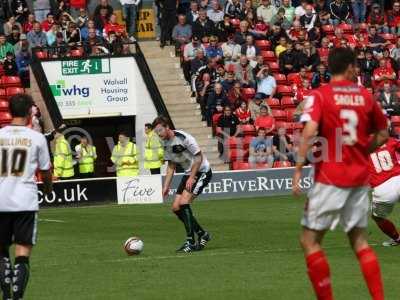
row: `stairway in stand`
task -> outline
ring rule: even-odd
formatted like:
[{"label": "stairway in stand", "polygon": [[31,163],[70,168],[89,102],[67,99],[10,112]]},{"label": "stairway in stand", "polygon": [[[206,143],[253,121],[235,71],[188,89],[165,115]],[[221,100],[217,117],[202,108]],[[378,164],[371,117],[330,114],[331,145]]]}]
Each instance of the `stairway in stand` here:
[{"label": "stairway in stand", "polygon": [[201,119],[200,109],[194,98],[190,98],[191,92],[189,86],[185,86],[185,82],[181,68],[179,58],[175,57],[174,46],[167,46],[162,49],[159,46],[159,42],[153,41],[142,41],[140,46],[158,87],[169,113],[176,128],[186,131],[195,137],[201,148],[212,165],[213,170],[229,170],[228,165],[223,162],[218,156],[217,145],[217,140],[212,137],[211,130]]}]

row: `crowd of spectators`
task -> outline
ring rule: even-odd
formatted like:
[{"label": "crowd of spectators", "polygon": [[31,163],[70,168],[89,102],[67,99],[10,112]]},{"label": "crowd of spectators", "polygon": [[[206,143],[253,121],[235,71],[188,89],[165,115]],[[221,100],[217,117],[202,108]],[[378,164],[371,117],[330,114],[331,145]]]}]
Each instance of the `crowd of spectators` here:
[{"label": "crowd of spectators", "polygon": [[161,42],[161,48],[170,40],[181,59],[184,77],[201,109],[202,117],[220,138],[219,149],[222,156],[228,140],[242,135],[240,126],[252,124],[260,136],[272,137],[287,130],[289,134],[284,133],[288,155],[281,155],[269,144],[261,146],[264,155],[258,156],[257,144],[250,143],[249,162],[262,162],[271,165],[277,160],[292,161],[293,145],[292,138],[294,123],[301,112],[304,98],[311,90],[329,82],[330,76],[326,63],[330,49],[337,47],[349,47],[357,51],[357,83],[368,88],[389,114],[400,114],[397,84],[400,67],[400,2],[396,1],[330,0],[267,0],[251,1],[229,0],[225,2],[201,0],[192,1],[186,6],[178,6],[175,12],[178,22],[173,28],[170,35]]}]

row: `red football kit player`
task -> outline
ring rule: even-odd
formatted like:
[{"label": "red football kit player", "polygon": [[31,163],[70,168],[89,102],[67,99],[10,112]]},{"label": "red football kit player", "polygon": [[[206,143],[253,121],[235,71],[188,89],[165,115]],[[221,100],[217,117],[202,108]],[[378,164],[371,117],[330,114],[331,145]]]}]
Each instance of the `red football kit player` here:
[{"label": "red football kit player", "polygon": [[386,119],[378,105],[369,92],[355,83],[356,65],[356,54],[348,48],[338,48],[332,50],[328,58],[328,63],[332,76],[330,83],[312,91],[306,100],[302,121],[306,122],[299,148],[297,161],[293,179],[293,191],[296,196],[302,192],[299,184],[301,176],[301,171],[309,151],[315,141],[314,138],[318,133],[321,156],[309,159],[314,161],[315,182],[308,194],[308,198],[302,221],[303,230],[300,241],[305,254],[309,277],[313,285],[318,300],[329,300],[333,299],[330,277],[329,265],[321,246],[323,238],[327,230],[332,230],[340,223],[349,237],[350,243],[357,257],[371,296],[375,300],[383,300],[384,296],[379,264],[375,253],[369,246],[365,236],[365,230],[368,218],[368,186],[369,182],[368,165],[368,154],[386,142],[388,136]]},{"label": "red football kit player", "polygon": [[383,243],[383,246],[395,246],[400,245],[400,238],[399,233],[394,224],[389,220],[387,218],[393,210],[395,204],[400,198],[400,164],[397,155],[400,150],[400,141],[390,137],[386,144],[385,144],[370,154],[370,161],[369,168],[371,176],[370,180],[370,184],[373,189],[372,210],[372,217],[380,229],[392,239]]}]

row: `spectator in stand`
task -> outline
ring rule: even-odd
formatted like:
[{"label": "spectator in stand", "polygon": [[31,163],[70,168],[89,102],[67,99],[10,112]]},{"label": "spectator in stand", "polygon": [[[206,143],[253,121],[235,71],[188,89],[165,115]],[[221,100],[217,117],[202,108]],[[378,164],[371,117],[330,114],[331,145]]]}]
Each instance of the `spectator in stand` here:
[{"label": "spectator in stand", "polygon": [[285,9],[281,7],[277,10],[277,12],[272,18],[270,22],[271,25],[274,25],[279,26],[285,30],[289,30],[291,26],[291,22],[286,18],[285,13]]},{"label": "spectator in stand", "polygon": [[190,84],[191,78],[191,63],[196,57],[196,53],[198,50],[202,50],[204,54],[205,50],[205,49],[203,45],[199,42],[199,38],[196,36],[192,36],[192,41],[184,46],[182,67],[184,75],[186,82]]},{"label": "spectator in stand", "polygon": [[12,15],[14,15],[17,22],[21,23],[19,24],[23,24],[27,21],[29,13],[29,8],[28,8],[26,0],[15,0],[11,1],[11,9]]},{"label": "spectator in stand", "polygon": [[233,33],[228,36],[227,42],[224,42],[221,47],[223,54],[225,65],[230,65],[228,64],[236,63],[239,59],[241,55],[241,46],[235,43]]},{"label": "spectator in stand", "polygon": [[13,28],[17,27],[19,29],[20,33],[23,29],[20,23],[16,21],[15,17],[11,16],[8,21],[4,24],[4,34],[7,36],[11,35]]},{"label": "spectator in stand", "polygon": [[254,168],[256,164],[263,164],[267,163],[268,167],[272,167],[274,160],[272,153],[272,140],[266,137],[266,128],[260,127],[257,131],[257,137],[254,137],[249,146],[249,158],[248,160],[250,165]]},{"label": "spectator in stand", "polygon": [[373,75],[373,83],[374,83],[376,87],[383,87],[383,84],[387,82],[391,84],[395,84],[396,75],[394,71],[391,67],[387,65],[385,60],[380,58],[379,63],[379,67],[374,70]]},{"label": "spectator in stand", "polygon": [[273,116],[270,113],[267,106],[263,105],[261,105],[260,108],[260,115],[255,119],[254,124],[256,128],[257,129],[262,128],[260,127],[265,128],[266,132],[267,133],[272,132],[275,128],[275,120]]},{"label": "spectator in stand", "polygon": [[46,34],[47,40],[47,45],[52,45],[56,40],[56,34],[59,32],[61,32],[61,29],[59,25],[58,24],[54,24]]},{"label": "spectator in stand", "polygon": [[303,29],[302,28],[301,24],[299,20],[295,20],[291,29],[289,30],[288,31],[289,38],[293,41],[297,41]]},{"label": "spectator in stand", "polygon": [[360,67],[361,69],[361,73],[364,74],[365,78],[365,81],[366,85],[370,85],[374,71],[378,66],[378,62],[375,59],[371,51],[367,51],[365,54],[365,59],[362,63]]},{"label": "spectator in stand", "polygon": [[391,115],[398,114],[400,109],[399,104],[399,100],[396,94],[396,90],[393,88],[389,82],[385,82],[381,91],[378,92],[378,95],[377,100],[381,105],[384,110],[389,114]]},{"label": "spectator in stand", "polygon": [[66,12],[63,12],[59,18],[58,17],[58,22],[63,30],[67,29],[70,22],[74,22],[73,18]]},{"label": "spectator in stand", "polygon": [[[69,16],[70,14],[70,0],[55,0],[56,8],[51,9],[57,19],[65,13],[67,13]],[[50,1],[50,2],[52,6],[52,2],[55,3],[51,0]],[[72,20],[72,15],[71,18]]]},{"label": "spectator in stand", "polygon": [[8,52],[14,53],[14,46],[9,43],[8,43],[4,34],[0,34],[0,62],[3,62],[5,59]]},{"label": "spectator in stand", "polygon": [[64,57],[67,55],[68,51],[67,43],[64,40],[64,36],[62,32],[57,32],[56,35],[56,39],[54,43],[49,46],[53,47],[47,50],[49,57],[55,58],[59,58]]},{"label": "spectator in stand", "polygon": [[72,46],[82,42],[81,38],[80,29],[78,28],[76,24],[71,22],[72,23],[69,23],[67,30],[64,30],[63,32],[64,40],[67,44],[71,46]]},{"label": "spectator in stand", "polygon": [[136,27],[138,8],[139,3],[140,5],[140,0],[120,0],[122,7],[123,16],[126,24],[126,30],[129,36],[133,36],[136,32]]},{"label": "spectator in stand", "polygon": [[178,24],[174,26],[172,33],[172,39],[174,40],[175,44],[175,49],[176,53],[179,53],[181,46],[187,44],[191,40],[192,34],[192,30],[191,25],[186,23],[186,16],[184,15],[179,15],[178,18]]},{"label": "spectator in stand", "polygon": [[221,78],[221,83],[226,94],[233,88],[235,81],[235,75],[233,71],[232,70],[228,70],[224,78]]},{"label": "spectator in stand", "polygon": [[390,31],[394,34],[400,34],[400,9],[400,2],[396,1],[392,3],[394,4],[393,5],[392,10],[388,12],[387,17],[388,26],[390,27]]},{"label": "spectator in stand", "polygon": [[390,52],[388,48],[385,48],[383,52],[383,58],[385,61],[388,67],[391,67],[394,71],[397,74],[399,70],[399,67],[396,61],[390,56]]},{"label": "spectator in stand", "polygon": [[246,0],[244,1],[243,12],[243,16],[247,16],[250,12],[251,13],[255,16],[256,16],[256,10],[253,6],[253,4],[251,0]]},{"label": "spectator in stand", "polygon": [[316,49],[309,41],[305,41],[303,45],[304,49],[303,50],[304,55],[306,59],[305,64],[306,69],[308,72],[312,71],[316,71],[317,67],[320,63],[320,59]]},{"label": "spectator in stand", "polygon": [[103,37],[106,39],[110,32],[115,32],[125,33],[125,29],[123,25],[119,24],[117,21],[117,16],[114,14],[112,14],[109,19],[109,22],[104,26],[103,33]]},{"label": "spectator in stand", "polygon": [[[87,11],[86,10],[86,4],[87,6],[86,0],[70,0],[70,13],[73,18],[76,19],[80,16],[81,16],[81,10]],[[79,28],[79,25],[78,26]]]},{"label": "spectator in stand", "polygon": [[33,28],[29,33],[28,31],[27,37],[28,43],[29,41],[30,48],[39,47],[45,47],[47,44],[47,39],[46,35],[42,30],[41,25],[38,21],[34,21],[36,22],[33,24]]},{"label": "spectator in stand", "polygon": [[318,67],[318,71],[316,72],[314,72],[311,82],[311,86],[313,89],[317,88],[323,84],[329,83],[331,77],[330,73],[326,70],[326,68],[324,64],[320,64]]},{"label": "spectator in stand", "polygon": [[240,59],[238,64],[236,64],[235,75],[235,79],[240,82],[241,86],[244,87],[255,87],[255,80],[253,76],[253,69],[249,61],[245,55],[241,55]]},{"label": "spectator in stand", "polygon": [[394,60],[399,67],[400,65],[400,38],[398,38],[396,42],[396,43],[395,47],[391,50],[390,55]]},{"label": "spectator in stand", "polygon": [[221,21],[216,25],[215,29],[216,33],[219,38],[219,40],[225,42],[227,41],[229,36],[233,36],[235,34],[236,30],[235,28],[230,21],[230,17],[227,15],[225,15],[222,21]]},{"label": "spectator in stand", "polygon": [[244,97],[242,93],[241,86],[240,82],[235,80],[232,87],[231,88],[228,92],[227,98],[228,98],[229,103],[230,107],[236,108],[239,107],[241,101],[244,101]]},{"label": "spectator in stand", "polygon": [[[205,56],[205,50],[202,49],[204,48],[199,48],[201,49],[197,49],[196,53],[196,57],[191,61],[190,71],[193,82],[196,80],[196,76],[203,67],[207,66],[208,62],[207,63],[207,59]],[[194,85],[195,84],[192,84],[192,88]],[[195,90],[193,87],[192,90]]]},{"label": "spectator in stand", "polygon": [[255,97],[249,103],[249,108],[251,115],[251,119],[254,121],[260,115],[261,111],[261,106],[267,106],[269,113],[271,110],[267,104],[264,99],[265,99],[264,95],[260,93],[256,93]]},{"label": "spectator in stand", "polygon": [[280,72],[286,75],[295,71],[296,57],[296,55],[293,50],[293,43],[289,41],[286,45],[286,50],[280,54],[279,59]]},{"label": "spectator in stand", "polygon": [[77,25],[80,29],[81,30],[85,27],[86,27],[89,20],[89,17],[86,9],[84,8],[80,8],[79,10],[79,14],[75,21]]},{"label": "spectator in stand", "polygon": [[390,44],[390,42],[385,40],[384,38],[379,35],[375,26],[371,26],[369,29],[369,34],[368,38],[369,42],[368,46],[374,53],[381,53],[383,52],[383,48]]},{"label": "spectator in stand", "polygon": [[105,14],[107,21],[111,15],[112,13],[113,15],[113,8],[108,2],[108,0],[100,0],[98,5],[96,7],[94,12],[94,16],[102,15],[101,14],[101,10],[104,9],[106,10],[106,14]]},{"label": "spectator in stand", "polygon": [[302,102],[306,96],[308,96],[312,88],[308,79],[303,79],[300,87],[299,87],[295,90],[295,94],[294,98],[298,101],[296,102]]},{"label": "spectator in stand", "polygon": [[98,31],[103,32],[103,30],[108,21],[107,13],[107,9],[106,8],[102,8],[101,10],[100,8],[99,14],[95,14],[94,17],[95,27]]},{"label": "spectator in stand", "polygon": [[267,24],[271,24],[270,23],[274,15],[276,15],[277,11],[277,9],[276,7],[272,5],[270,0],[261,0],[261,4],[260,5],[257,9],[257,18]]},{"label": "spectator in stand", "polygon": [[105,46],[104,39],[96,34],[96,29],[92,28],[91,27],[88,31],[88,37],[86,41],[84,41],[83,48],[84,48],[84,52],[86,55],[90,55],[95,52],[96,47],[101,46],[99,47],[103,47]]},{"label": "spectator in stand", "polygon": [[250,124],[251,120],[251,113],[249,109],[246,101],[242,101],[239,103],[239,107],[236,109],[234,113],[237,117],[241,125],[242,124]]},{"label": "spectator in stand", "polygon": [[292,5],[290,0],[282,0],[282,2],[281,9],[282,7],[285,11],[285,16],[286,18],[289,22],[291,24],[293,23],[295,15],[295,9]]},{"label": "spectator in stand", "polygon": [[299,20],[302,27],[306,29],[307,33],[310,35],[315,35],[318,33],[315,31],[319,31],[319,27],[320,27],[318,14],[314,11],[314,9],[311,5],[307,5],[306,8],[306,13],[302,16],[301,16]]},{"label": "spectator in stand", "polygon": [[44,32],[48,32],[50,29],[55,23],[54,17],[52,13],[48,13],[47,16],[47,17],[41,24],[42,28]]},{"label": "spectator in stand", "polygon": [[281,53],[285,52],[287,49],[287,41],[285,37],[281,37],[279,43],[280,44],[276,46],[275,51],[275,55],[278,59],[279,58]]},{"label": "spectator in stand", "polygon": [[33,28],[33,24],[34,24],[36,20],[35,19],[35,15],[33,14],[29,14],[26,23],[23,24],[23,32],[28,33],[26,32],[30,32]]},{"label": "spectator in stand", "polygon": [[219,137],[218,144],[218,151],[221,157],[224,153],[224,141],[229,139],[229,137],[236,137],[238,136],[240,132],[240,128],[237,126],[241,124],[240,123],[237,117],[233,114],[232,113],[232,109],[228,106],[227,105],[224,109],[224,113],[219,119],[217,125],[217,133]]},{"label": "spectator in stand", "polygon": [[193,35],[195,35],[199,37],[203,42],[205,38],[215,34],[215,28],[214,24],[207,16],[207,12],[204,10],[200,10],[198,19],[193,23],[192,29]]},{"label": "spectator in stand", "polygon": [[214,22],[215,25],[220,22],[223,21],[224,17],[224,12],[221,10],[220,5],[218,0],[212,0],[211,3],[211,9],[207,10],[207,15],[210,20]]},{"label": "spectator in stand", "polygon": [[294,161],[295,153],[293,145],[290,138],[286,133],[286,129],[282,127],[278,128],[277,132],[278,133],[273,136],[272,140],[273,146],[274,160],[277,161],[288,161],[292,163],[292,164],[296,162]]},{"label": "spectator in stand", "polygon": [[6,55],[5,59],[3,63],[4,74],[7,76],[18,76],[18,70],[17,66],[13,52],[7,52]]},{"label": "spectator in stand", "polygon": [[215,36],[211,36],[209,40],[210,44],[209,45],[206,49],[206,57],[209,58],[215,59],[217,62],[221,61],[223,56],[223,52],[221,48],[218,44],[218,38]]},{"label": "spectator in stand", "polygon": [[259,54],[260,56],[260,49],[255,45],[253,36],[251,35],[247,35],[246,38],[246,42],[245,44],[241,46],[241,54],[245,56],[247,56],[246,57],[250,63],[251,66],[255,65],[256,58]]},{"label": "spectator in stand", "polygon": [[354,23],[358,24],[359,23],[364,23],[366,19],[367,3],[367,1],[365,0],[352,0],[351,2],[353,14],[353,19]]},{"label": "spectator in stand", "polygon": [[264,97],[272,99],[275,95],[277,84],[275,78],[271,75],[269,66],[265,65],[258,73],[256,76],[258,81],[257,88],[257,93],[261,93],[266,96]]},{"label": "spectator in stand", "polygon": [[207,112],[207,108],[206,107],[209,94],[213,91],[215,83],[215,80],[213,80],[209,73],[202,73],[200,77],[196,80],[196,88],[197,96],[196,100],[200,107],[202,117],[202,121],[206,121]]},{"label": "spectator in stand", "polygon": [[293,89],[301,88],[303,80],[308,80],[308,77],[307,72],[305,67],[301,67],[299,70],[299,72],[294,74],[293,78],[292,76],[292,80],[293,86],[292,84]]},{"label": "spectator in stand", "polygon": [[212,116],[217,112],[216,109],[217,106],[221,106],[224,107],[228,105],[228,100],[221,83],[215,83],[214,88],[214,90],[210,92],[207,98],[206,103],[206,116],[207,126],[211,126],[212,122]]},{"label": "spectator in stand", "polygon": [[372,9],[369,15],[368,20],[369,25],[375,26],[377,32],[382,33],[387,33],[389,32],[389,28],[387,22],[386,16],[384,11],[382,11],[380,5],[376,3],[372,4]]},{"label": "spectator in stand", "polygon": [[[175,0],[164,0],[160,2],[162,7],[161,10],[161,30],[160,47],[163,48],[166,44],[169,40],[171,45],[173,43],[172,38],[172,30],[176,23],[177,7],[177,3],[179,3]],[[191,29],[194,31],[194,28]]]},{"label": "spectator in stand", "polygon": [[225,4],[224,13],[230,17],[233,18],[237,19],[241,19],[243,16],[243,5],[240,0],[227,0]]},{"label": "spectator in stand", "polygon": [[246,40],[246,36],[250,34],[249,29],[249,24],[247,21],[243,20],[242,22],[241,20],[239,27],[239,31],[236,32],[234,38],[235,43],[241,45],[245,44]]},{"label": "spectator in stand", "polygon": [[[30,87],[29,66],[31,62],[32,59],[28,44],[24,43],[20,51],[16,52],[16,62],[18,70],[18,76],[20,77],[23,87],[28,88]],[[21,38],[26,40],[26,38],[25,34],[21,34]]]},{"label": "spectator in stand", "polygon": [[351,23],[351,18],[349,18],[350,14],[350,8],[348,4],[343,0],[335,0],[330,3],[329,7],[330,19],[331,24],[336,25],[338,25],[342,23]]},{"label": "spectator in stand", "polygon": [[7,38],[7,40],[10,44],[14,46],[17,42],[18,43],[20,36],[20,30],[18,26],[14,26],[12,30],[12,32]]},{"label": "spectator in stand", "polygon": [[308,1],[306,0],[301,0],[299,6],[295,7],[295,16],[298,21],[302,15],[303,16],[306,12],[306,8],[308,4]]},{"label": "spectator in stand", "polygon": [[39,22],[41,22],[46,19],[47,14],[50,12],[51,5],[49,0],[37,0],[33,1],[33,10],[35,15],[35,19]]},{"label": "spectator in stand", "polygon": [[19,40],[14,46],[14,52],[17,58],[20,52],[25,50],[26,48],[28,52],[30,52],[29,43],[28,43],[26,34],[21,34]]},{"label": "spectator in stand", "polygon": [[101,37],[102,35],[102,33],[98,30],[97,30],[95,26],[95,22],[92,20],[88,20],[88,22],[81,28],[80,29],[81,36],[82,40],[87,40],[89,35],[89,30],[91,29],[95,29],[96,33],[97,36]]},{"label": "spectator in stand", "polygon": [[199,16],[199,7],[197,1],[191,1],[190,4],[190,9],[186,16],[187,17],[187,21],[191,26],[196,21]]}]

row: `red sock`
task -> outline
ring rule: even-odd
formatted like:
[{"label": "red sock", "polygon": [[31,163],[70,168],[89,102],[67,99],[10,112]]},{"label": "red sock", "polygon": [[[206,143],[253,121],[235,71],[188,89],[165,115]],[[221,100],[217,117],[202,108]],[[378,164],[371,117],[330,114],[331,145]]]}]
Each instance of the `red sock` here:
[{"label": "red sock", "polygon": [[307,256],[306,261],[308,270],[308,274],[314,288],[314,290],[318,300],[332,300],[333,298],[330,277],[330,271],[328,262],[323,252],[324,251],[318,251]]},{"label": "red sock", "polygon": [[396,240],[400,237],[398,232],[395,226],[391,221],[386,219],[383,219],[379,221],[378,220],[377,224],[380,229],[388,236],[394,240]]},{"label": "red sock", "polygon": [[383,300],[384,298],[383,286],[381,276],[380,267],[376,256],[373,250],[369,247],[367,247],[358,252],[357,255],[363,275],[373,300]]}]

